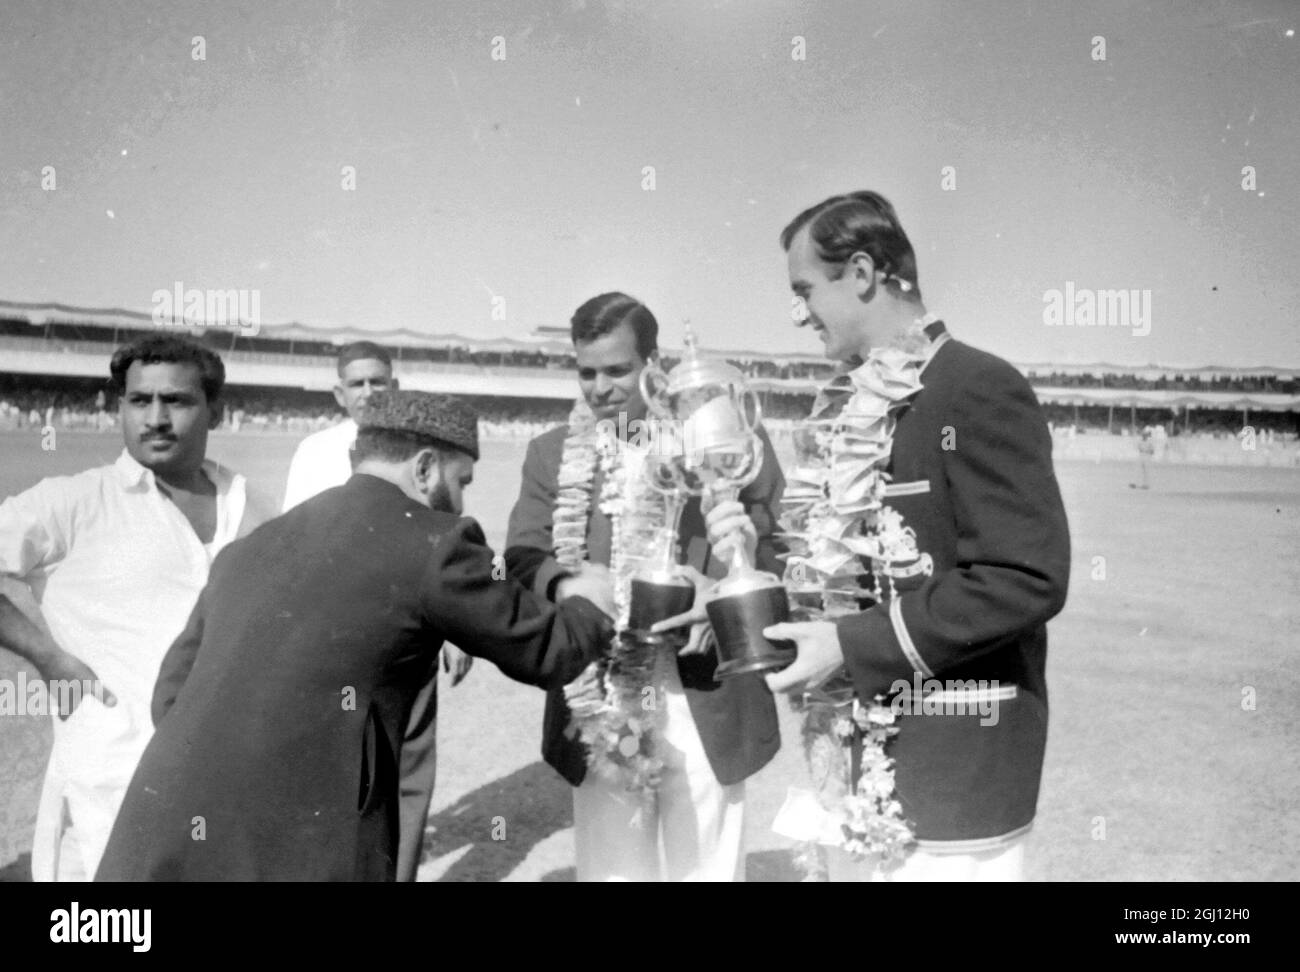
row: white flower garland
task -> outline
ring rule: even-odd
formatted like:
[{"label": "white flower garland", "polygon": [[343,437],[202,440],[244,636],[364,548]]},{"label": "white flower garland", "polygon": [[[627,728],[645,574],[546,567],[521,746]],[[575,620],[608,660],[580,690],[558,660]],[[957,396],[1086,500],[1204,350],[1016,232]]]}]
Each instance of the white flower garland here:
[{"label": "white flower garland", "polygon": [[[883,504],[897,413],[904,403],[921,390],[920,371],[928,359],[928,341],[919,326],[908,333],[900,346],[872,351],[863,365],[823,387],[808,424],[815,444],[789,477],[781,523],[791,547],[785,575],[799,619],[831,619],[859,611],[858,598],[871,595],[880,601],[895,596],[893,564],[918,561],[914,531],[903,526],[900,514]],[[886,741],[898,732],[893,712],[878,697],[865,705],[854,697],[852,681],[843,674],[806,695],[802,703],[805,756],[823,808],[835,815],[842,837],[840,846],[858,860],[874,860],[882,867],[903,857],[915,836],[895,796],[893,761],[885,752]],[[868,558],[876,583],[874,592],[860,588],[862,558]],[[814,870],[815,844],[797,847],[797,857],[807,870]],[[857,784],[852,779],[851,754],[855,741],[862,746]]]},{"label": "white flower garland", "polygon": [[611,572],[615,580],[616,630],[608,654],[590,665],[563,691],[572,716],[565,733],[587,745],[589,769],[601,777],[637,794],[647,806],[654,800],[664,763],[656,753],[657,707],[655,685],[656,648],[621,637],[627,625],[632,577],[654,550],[655,531],[665,515],[663,498],[648,487],[641,473],[646,454],[611,435],[607,426],[598,425],[585,401],[579,400],[572,410],[560,466],[557,502],[553,517],[554,556],[562,566],[576,571],[587,558],[585,540],[597,467],[603,476],[599,507],[611,523]]}]

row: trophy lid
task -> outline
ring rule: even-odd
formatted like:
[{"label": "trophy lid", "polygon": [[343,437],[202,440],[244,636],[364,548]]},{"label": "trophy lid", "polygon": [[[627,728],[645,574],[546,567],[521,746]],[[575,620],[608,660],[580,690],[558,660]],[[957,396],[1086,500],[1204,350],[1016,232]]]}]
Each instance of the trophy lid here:
[{"label": "trophy lid", "polygon": [[723,360],[701,357],[697,339],[690,324],[685,322],[684,349],[681,360],[668,373],[666,392],[669,396],[704,388],[733,386],[744,387],[746,380],[744,374],[737,368]]}]

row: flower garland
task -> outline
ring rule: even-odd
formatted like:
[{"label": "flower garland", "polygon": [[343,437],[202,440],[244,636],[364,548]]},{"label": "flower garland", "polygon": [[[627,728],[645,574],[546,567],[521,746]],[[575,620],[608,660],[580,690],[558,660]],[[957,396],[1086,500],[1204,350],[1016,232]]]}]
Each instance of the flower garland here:
[{"label": "flower garland", "polygon": [[[835,379],[820,392],[803,439],[800,460],[789,478],[780,521],[789,545],[786,574],[794,615],[798,620],[831,619],[859,611],[859,598],[882,600],[895,596],[895,563],[919,563],[914,531],[903,526],[901,515],[884,504],[897,413],[922,387],[919,374],[933,351],[918,322],[895,347],[873,350],[861,366]],[[837,821],[841,847],[859,861],[873,860],[883,867],[903,857],[915,837],[895,796],[893,761],[885,752],[886,742],[898,732],[893,712],[879,696],[864,706],[855,696],[851,679],[842,673],[803,697],[803,749],[821,806]],[[796,847],[796,860],[810,872],[820,858],[813,843]],[[862,557],[869,561],[875,580],[874,591],[860,587]],[[859,746],[857,781],[853,781],[854,755]]]},{"label": "flower garland", "polygon": [[554,554],[560,565],[576,571],[586,559],[585,540],[597,468],[603,477],[598,506],[611,523],[611,571],[615,580],[616,629],[608,654],[587,666],[563,691],[572,716],[566,734],[587,746],[589,768],[602,778],[637,794],[645,807],[653,802],[664,763],[656,751],[657,708],[646,689],[655,687],[656,649],[623,636],[627,625],[632,576],[653,553],[655,533],[664,515],[662,498],[649,487],[641,473],[647,453],[619,440],[606,425],[597,424],[587,404],[579,399],[571,413],[559,471],[557,501],[553,517]]}]

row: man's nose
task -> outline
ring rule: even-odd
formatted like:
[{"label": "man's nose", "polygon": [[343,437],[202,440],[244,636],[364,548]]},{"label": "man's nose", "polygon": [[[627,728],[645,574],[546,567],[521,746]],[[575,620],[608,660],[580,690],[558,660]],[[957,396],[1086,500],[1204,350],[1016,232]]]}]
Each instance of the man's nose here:
[{"label": "man's nose", "polygon": [[169,412],[165,403],[155,398],[148,407],[146,413],[146,424],[152,428],[159,428],[166,427],[169,423]]},{"label": "man's nose", "polygon": [[600,375],[596,381],[596,392],[598,396],[605,397],[610,393],[613,387],[613,382],[608,376]]}]

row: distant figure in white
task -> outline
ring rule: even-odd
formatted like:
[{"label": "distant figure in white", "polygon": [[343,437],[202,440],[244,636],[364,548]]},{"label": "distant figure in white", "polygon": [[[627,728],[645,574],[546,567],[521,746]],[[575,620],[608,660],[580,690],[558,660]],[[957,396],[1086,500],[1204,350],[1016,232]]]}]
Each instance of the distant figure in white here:
[{"label": "distant figure in white", "polygon": [[1149,478],[1148,467],[1156,449],[1152,436],[1152,431],[1150,427],[1145,427],[1140,432],[1137,445],[1139,470],[1139,483],[1129,483],[1130,488],[1145,490],[1149,489]]}]

